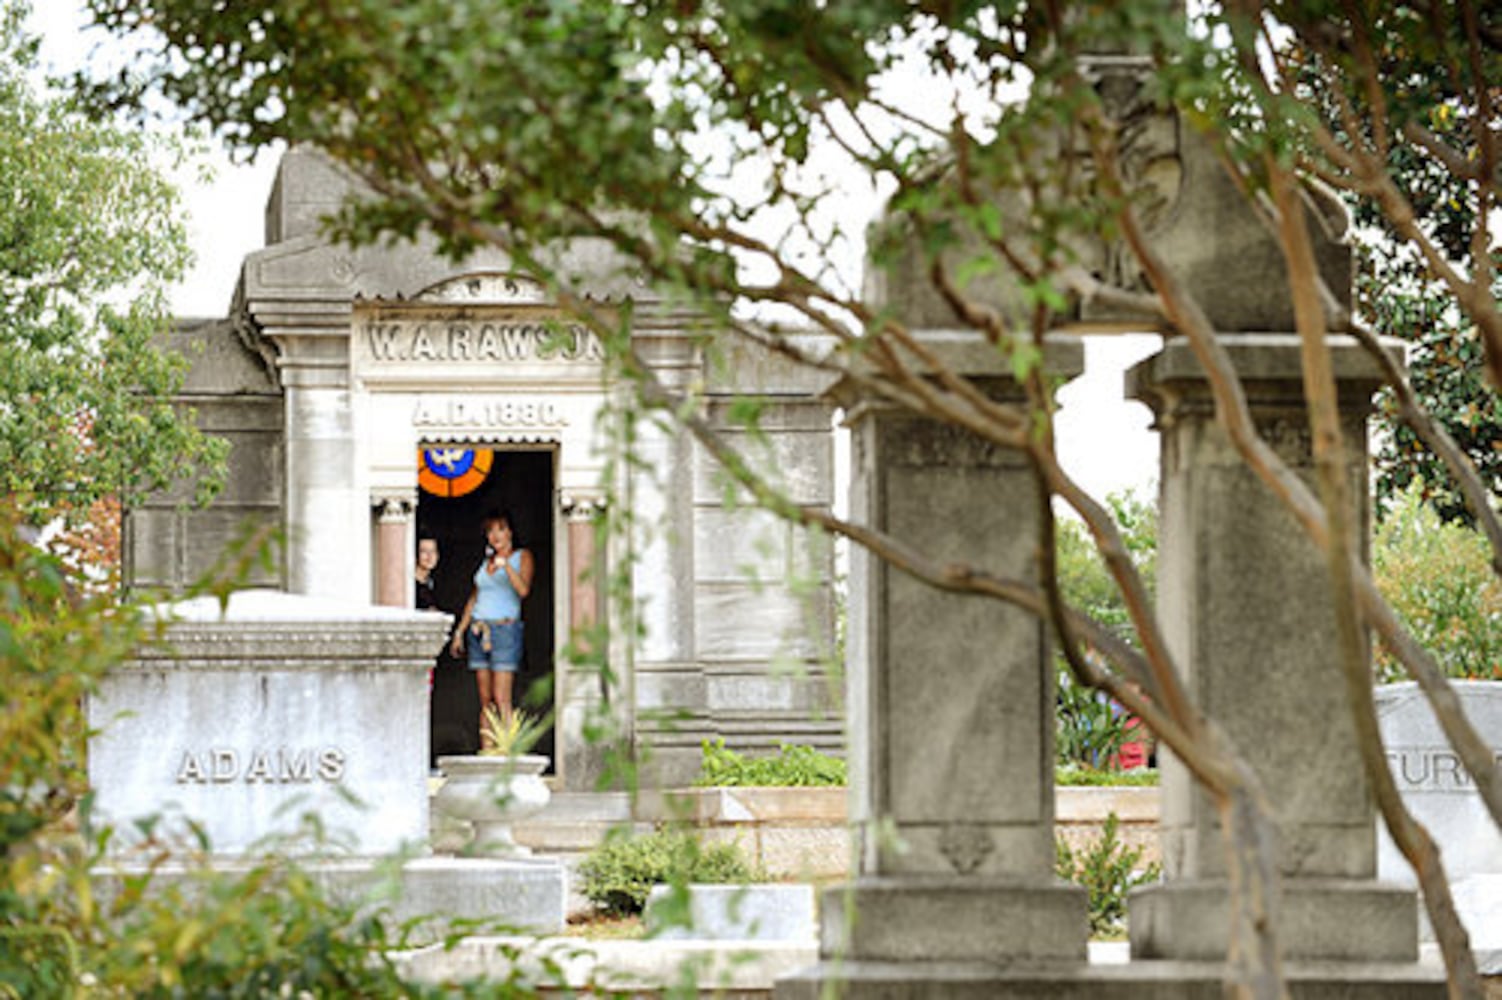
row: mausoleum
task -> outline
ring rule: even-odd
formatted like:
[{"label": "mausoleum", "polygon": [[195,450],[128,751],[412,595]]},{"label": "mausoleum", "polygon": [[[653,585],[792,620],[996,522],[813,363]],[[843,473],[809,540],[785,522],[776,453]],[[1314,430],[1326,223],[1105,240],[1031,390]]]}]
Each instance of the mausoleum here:
[{"label": "mausoleum", "polygon": [[[538,569],[523,611],[527,637],[518,690],[531,690],[556,720],[547,746],[562,787],[586,790],[599,772],[599,752],[582,737],[592,712],[606,712],[664,782],[691,778],[705,738],[753,750],[791,741],[832,748],[841,740],[837,703],[824,665],[832,645],[831,562],[787,524],[736,502],[711,457],[681,432],[624,410],[599,337],[563,320],[558,304],[495,250],[453,264],[428,243],[350,249],[325,236],[319,223],[352,189],[352,181],[315,152],[285,154],[266,208],[266,246],[247,256],[226,317],[179,321],[172,338],[193,365],[182,393],[203,427],[231,442],[227,486],[207,509],[188,507],[180,494],[162,495],[127,513],[124,570],[131,586],[173,593],[209,572],[238,537],[268,527],[285,540],[277,559],[242,582],[298,594],[410,608],[418,536],[439,540],[438,604],[457,613],[483,553],[482,517],[505,510]],[[833,416],[814,379],[765,358],[738,358],[726,365],[704,356],[693,315],[624,278],[601,246],[582,241],[564,251],[569,270],[605,308],[630,305],[632,344],[657,377],[671,386],[696,385],[710,423],[730,431],[730,393],[759,396],[765,453],[795,502],[822,507],[833,501]],[[447,660],[436,670],[432,700],[432,755],[469,752],[477,743],[475,686],[462,662]],[[608,672],[571,667],[566,648],[575,629],[613,616]],[[619,530],[599,530],[608,504]],[[626,580],[625,592],[607,597],[611,578]]]}]

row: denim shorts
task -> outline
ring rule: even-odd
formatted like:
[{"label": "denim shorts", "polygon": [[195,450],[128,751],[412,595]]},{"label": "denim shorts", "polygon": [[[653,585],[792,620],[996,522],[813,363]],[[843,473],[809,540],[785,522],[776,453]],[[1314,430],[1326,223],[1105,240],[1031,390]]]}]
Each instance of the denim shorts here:
[{"label": "denim shorts", "polygon": [[[518,669],[523,650],[523,624],[519,619],[507,622],[493,621],[483,622],[472,622],[467,631],[466,642],[469,670],[476,671],[488,669],[493,671],[514,672]],[[482,625],[488,627],[489,650],[484,649],[486,637]]]}]

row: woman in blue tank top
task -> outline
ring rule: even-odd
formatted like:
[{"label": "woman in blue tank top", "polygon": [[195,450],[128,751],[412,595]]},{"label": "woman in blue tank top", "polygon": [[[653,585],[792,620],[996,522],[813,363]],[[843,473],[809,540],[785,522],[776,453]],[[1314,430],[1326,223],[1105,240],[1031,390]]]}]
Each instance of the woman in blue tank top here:
[{"label": "woman in blue tank top", "polygon": [[486,559],[476,571],[472,592],[464,607],[451,646],[452,655],[459,656],[462,642],[467,645],[469,669],[476,674],[482,724],[487,707],[494,705],[508,726],[511,720],[513,683],[523,651],[522,601],[530,592],[535,566],[531,551],[516,548],[510,518],[504,514],[491,514],[482,522],[487,544]]}]

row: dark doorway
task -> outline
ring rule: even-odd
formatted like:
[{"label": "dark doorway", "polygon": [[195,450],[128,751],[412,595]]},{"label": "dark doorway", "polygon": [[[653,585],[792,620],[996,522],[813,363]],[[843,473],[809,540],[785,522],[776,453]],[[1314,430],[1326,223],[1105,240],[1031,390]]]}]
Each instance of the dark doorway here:
[{"label": "dark doorway", "polygon": [[[550,711],[553,703],[554,581],[553,498],[554,451],[510,451],[497,449],[485,480],[471,492],[459,497],[440,497],[420,489],[417,513],[417,536],[437,539],[441,558],[434,580],[438,607],[458,617],[471,592],[474,574],[485,556],[481,522],[487,514],[498,511],[508,513],[520,546],[531,551],[536,564],[532,588],[521,609],[525,628],[523,661],[514,686],[516,703],[539,715]],[[445,651],[436,664],[431,703],[431,750],[434,763],[440,754],[473,754],[479,747],[478,725],[479,703],[475,680],[463,659],[452,657]],[[534,751],[554,758],[553,733],[549,731]]]}]

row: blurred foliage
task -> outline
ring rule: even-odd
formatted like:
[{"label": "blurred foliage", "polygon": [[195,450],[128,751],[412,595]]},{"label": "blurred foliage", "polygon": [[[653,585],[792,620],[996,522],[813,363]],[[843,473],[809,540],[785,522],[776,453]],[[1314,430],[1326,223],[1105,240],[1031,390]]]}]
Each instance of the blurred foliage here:
[{"label": "blurred foliage", "polygon": [[1156,786],[1160,784],[1160,773],[1157,769],[1139,768],[1120,770],[1104,770],[1076,764],[1061,764],[1054,769],[1055,786],[1068,787],[1138,786]]},{"label": "blurred foliage", "polygon": [[0,1],[0,202],[6,209],[0,216],[0,488],[25,517],[38,525],[60,515],[76,525],[104,498],[129,499],[178,482],[195,483],[205,498],[222,483],[225,443],[198,432],[191,414],[171,405],[186,368],[183,358],[160,351],[157,340],[170,324],[167,290],[184,275],[190,257],[180,197],[156,166],[179,153],[145,131],[90,118],[71,97],[38,88],[36,45],[21,29],[27,7],[23,0]]},{"label": "blurred foliage", "polygon": [[[1378,333],[1406,343],[1409,376],[1415,395],[1472,462],[1493,501],[1493,510],[1502,510],[1502,397],[1486,381],[1483,349],[1454,301],[1429,273],[1426,266],[1379,224],[1375,213],[1358,205],[1358,215],[1370,224],[1359,243],[1361,266],[1357,279],[1358,306]],[[1375,485],[1378,517],[1384,519],[1406,489],[1416,485],[1442,518],[1471,526],[1476,522],[1445,466],[1400,419],[1390,390],[1378,395]],[[1452,194],[1443,204],[1459,207],[1468,204],[1463,186],[1451,180]],[[1468,263],[1468,253],[1457,259]]]},{"label": "blurred foliage", "polygon": [[[1373,569],[1378,586],[1413,636],[1432,653],[1449,676],[1459,678],[1502,680],[1502,582],[1491,569],[1491,551],[1484,538],[1457,522],[1445,520],[1433,504],[1426,500],[1423,483],[1413,482],[1392,498],[1392,506],[1374,534]],[[1406,674],[1380,644],[1375,654],[1378,677],[1385,681],[1406,679]]]},{"label": "blurred foliage", "polygon": [[[1483,352],[1470,321],[1424,255],[1393,225],[1387,213],[1369,199],[1344,192],[1353,214],[1358,258],[1356,309],[1379,334],[1406,342],[1410,376],[1415,394],[1475,465],[1496,506],[1502,502],[1502,397],[1485,381]],[[1386,167],[1443,257],[1462,272],[1475,273],[1473,237],[1478,221],[1474,183],[1409,142],[1394,142],[1388,150]],[[1410,484],[1420,483],[1424,496],[1444,519],[1475,523],[1446,468],[1400,420],[1389,391],[1379,395],[1376,469],[1378,512],[1382,516]],[[1475,161],[1480,154],[1468,95],[1457,90],[1463,76],[1429,71],[1408,81],[1395,96],[1396,124],[1407,123],[1452,150],[1463,161]],[[1393,47],[1382,53],[1394,71],[1444,46],[1444,41],[1431,38],[1412,48]],[[1494,282],[1491,291],[1494,300],[1502,284]],[[1396,20],[1405,16],[1396,9],[1389,16]],[[1328,106],[1324,112],[1333,119],[1339,116]]]},{"label": "blurred foliage", "polygon": [[785,787],[842,786],[847,783],[846,763],[843,759],[823,753],[810,746],[781,744],[777,755],[762,757],[748,757],[726,747],[723,739],[703,740],[701,770],[694,782],[695,786],[752,786]]},{"label": "blurred foliage", "polygon": [[97,914],[87,882],[87,864],[94,850],[80,835],[78,813],[88,788],[85,760],[86,725],[81,702],[104,670],[128,652],[141,634],[137,615],[100,597],[83,595],[70,585],[56,561],[22,539],[15,509],[0,505],[0,724],[0,928],[6,945],[0,948],[0,994],[10,989],[23,996],[68,996],[87,962]]},{"label": "blurred foliage", "polygon": [[[531,997],[544,984],[558,985],[563,972],[556,962],[534,954],[485,982],[424,985],[403,981],[390,955],[408,945],[408,926],[396,926],[385,911],[385,884],[357,898],[334,899],[317,875],[278,853],[248,858],[246,864],[218,873],[198,854],[210,846],[166,842],[149,816],[129,833],[139,843],[126,854],[106,850],[114,831],[91,822],[86,766],[86,699],[108,669],[157,636],[136,607],[73,586],[59,561],[23,539],[15,510],[0,505],[0,997],[92,997]],[[440,914],[438,935],[500,931],[499,927],[450,924]]]},{"label": "blurred foliage", "polygon": [[320,992],[341,984],[364,996],[406,995],[377,957],[388,942],[378,924],[324,901],[305,876],[283,866],[257,868],[244,878],[199,879],[190,893],[176,883],[153,887],[150,871],[161,858],[147,851],[141,873],[124,878],[116,892],[107,891],[94,870],[104,864],[108,830],[92,830],[88,817],[84,701],[106,670],[152,636],[136,609],[71,587],[57,561],[21,539],[11,510],[0,523],[0,697],[0,939],[0,994],[58,997],[95,994],[119,996],[274,996],[283,983]]}]

